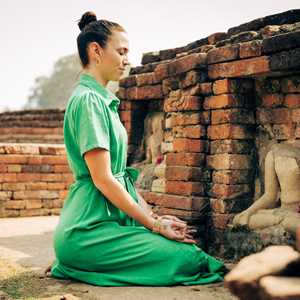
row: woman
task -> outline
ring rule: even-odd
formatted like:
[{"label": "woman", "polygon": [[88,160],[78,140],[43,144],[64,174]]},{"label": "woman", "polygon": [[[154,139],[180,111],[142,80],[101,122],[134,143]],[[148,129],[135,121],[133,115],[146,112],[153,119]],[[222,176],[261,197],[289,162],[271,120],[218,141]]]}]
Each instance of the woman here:
[{"label": "woman", "polygon": [[127,133],[118,116],[119,99],[105,88],[109,80],[115,81],[119,80],[128,62],[127,56],[129,49],[126,32],[120,25],[106,20],[97,20],[94,13],[86,12],[79,21],[80,34],[77,39],[78,50],[83,69],[83,73],[68,102],[65,113],[64,126],[64,138],[68,161],[75,178],[61,212],[60,221],[54,233],[54,244],[56,259],[51,269],[51,275],[57,278],[65,278],[74,279],[96,285],[106,286],[150,285],[161,286],[181,284],[185,285],[209,283],[223,280],[224,267],[222,263],[211,257],[196,246],[186,223],[179,219],[168,215],[156,218],[140,195],[135,190],[134,183],[139,173],[137,169],[126,166],[127,148]]}]

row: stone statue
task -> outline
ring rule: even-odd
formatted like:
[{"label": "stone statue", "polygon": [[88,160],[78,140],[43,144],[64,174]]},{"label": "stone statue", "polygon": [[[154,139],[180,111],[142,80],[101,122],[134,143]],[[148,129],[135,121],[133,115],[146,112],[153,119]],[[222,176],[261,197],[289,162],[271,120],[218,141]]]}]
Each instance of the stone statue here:
[{"label": "stone statue", "polygon": [[233,221],[233,226],[242,225],[246,225],[251,229],[255,230],[273,226],[282,226],[287,232],[295,233],[297,228],[300,227],[300,215],[299,211],[300,203],[300,144],[296,140],[293,144],[286,144],[282,143],[273,145],[267,154],[265,160],[264,186],[265,186],[264,194],[257,200],[246,210],[236,215]]}]

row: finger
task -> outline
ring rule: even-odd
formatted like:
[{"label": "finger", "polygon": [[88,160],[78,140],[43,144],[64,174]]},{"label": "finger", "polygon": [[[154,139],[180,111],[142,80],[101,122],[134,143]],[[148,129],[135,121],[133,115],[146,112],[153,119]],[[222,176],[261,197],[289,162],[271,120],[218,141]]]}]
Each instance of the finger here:
[{"label": "finger", "polygon": [[184,238],[182,242],[189,243],[197,244],[197,242],[193,239]]},{"label": "finger", "polygon": [[172,227],[185,228],[186,228],[186,225],[183,223],[175,221],[173,221],[171,225]]}]

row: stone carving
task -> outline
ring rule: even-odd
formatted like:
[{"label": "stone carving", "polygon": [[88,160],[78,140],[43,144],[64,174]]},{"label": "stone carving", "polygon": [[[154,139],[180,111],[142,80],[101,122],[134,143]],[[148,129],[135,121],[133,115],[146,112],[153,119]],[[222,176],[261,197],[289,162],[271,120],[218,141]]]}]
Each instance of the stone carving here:
[{"label": "stone carving", "polygon": [[273,226],[281,226],[287,231],[294,234],[300,225],[300,215],[299,211],[300,201],[300,145],[298,140],[292,144],[284,143],[278,144],[274,144],[266,155],[264,168],[265,172],[264,179],[265,177],[264,185],[265,187],[264,194],[257,200],[246,210],[236,215],[233,221],[233,226],[242,225],[246,225],[251,229],[255,230]]}]

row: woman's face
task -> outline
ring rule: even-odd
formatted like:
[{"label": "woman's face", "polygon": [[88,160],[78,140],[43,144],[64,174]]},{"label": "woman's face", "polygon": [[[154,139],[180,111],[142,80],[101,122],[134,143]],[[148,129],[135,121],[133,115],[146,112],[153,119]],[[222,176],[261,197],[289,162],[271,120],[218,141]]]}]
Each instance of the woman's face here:
[{"label": "woman's face", "polygon": [[128,57],[127,57],[129,50],[129,42],[127,37],[127,33],[125,32],[114,30],[110,37],[107,41],[106,47],[102,49],[101,61],[99,65],[99,71],[101,71],[101,75],[108,81],[118,81],[121,77],[125,71],[125,67],[129,64]]}]

